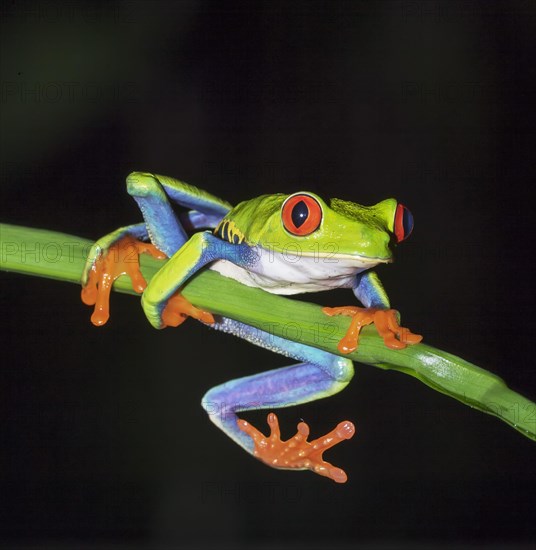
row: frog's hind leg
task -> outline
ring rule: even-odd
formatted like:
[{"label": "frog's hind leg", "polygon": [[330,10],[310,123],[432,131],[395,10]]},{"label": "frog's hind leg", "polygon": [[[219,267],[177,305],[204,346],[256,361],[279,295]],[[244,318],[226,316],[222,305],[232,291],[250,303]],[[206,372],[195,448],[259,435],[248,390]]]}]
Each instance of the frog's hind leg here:
[{"label": "frog's hind leg", "polygon": [[[188,239],[183,223],[189,229],[214,228],[231,208],[230,204],[198,188],[170,177],[142,172],[133,172],[127,178],[127,191],[136,201],[143,215],[151,241],[170,258]],[[172,208],[171,201],[191,210],[182,215],[182,222]]]},{"label": "frog's hind leg", "polygon": [[298,433],[287,441],[280,441],[277,416],[271,412],[268,416],[268,422],[271,428],[271,436],[265,436],[247,422],[238,418],[237,413],[241,411],[287,407],[327,397],[341,391],[349,382],[354,374],[353,365],[350,360],[318,349],[281,338],[228,319],[224,319],[215,328],[234,333],[258,345],[302,361],[297,364],[233,380],[211,389],[203,398],[202,404],[212,421],[244,449],[272,467],[287,469],[309,469],[340,482],[346,481],[346,473],[323,460],[322,453],[328,448],[345,439],[349,439],[354,433],[352,422],[342,422],[331,432],[315,441],[307,442],[308,426],[302,422],[298,427]]}]

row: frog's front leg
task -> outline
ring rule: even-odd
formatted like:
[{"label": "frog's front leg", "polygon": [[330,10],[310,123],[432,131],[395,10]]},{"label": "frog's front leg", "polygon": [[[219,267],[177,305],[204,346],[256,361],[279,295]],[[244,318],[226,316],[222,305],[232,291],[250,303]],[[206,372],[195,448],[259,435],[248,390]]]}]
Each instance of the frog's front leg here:
[{"label": "frog's front leg", "polygon": [[185,301],[178,293],[181,286],[197,271],[208,264],[216,260],[224,259],[244,268],[250,267],[258,259],[253,249],[246,244],[233,244],[215,237],[211,232],[207,231],[194,234],[170,259],[155,275],[147,287],[142,297],[142,306],[149,321],[155,328],[163,328],[169,325],[175,326],[181,322],[181,316],[185,313],[181,307]]},{"label": "frog's front leg", "polygon": [[422,336],[414,333],[399,324],[399,315],[398,311],[390,308],[389,300],[381,282],[374,272],[365,272],[357,277],[353,292],[365,307],[363,308],[356,306],[328,307],[323,308],[323,312],[330,316],[338,315],[351,316],[352,320],[345,335],[338,345],[338,349],[343,353],[351,353],[357,348],[360,332],[363,327],[370,324],[374,324],[378,332],[384,340],[386,346],[392,349],[403,349],[409,345],[418,343],[422,340]]},{"label": "frog's front leg", "polygon": [[147,253],[158,259],[163,259],[167,256],[150,243],[144,242],[148,235],[145,224],[136,224],[119,229],[98,240],[92,247],[88,255],[82,277],[82,286],[81,299],[87,305],[95,306],[91,319],[92,323],[98,326],[105,324],[109,317],[109,300],[113,282],[124,273],[130,277],[133,289],[139,293],[143,292],[147,284],[139,268],[139,254]]},{"label": "frog's front leg", "polygon": [[309,427],[303,422],[299,423],[297,434],[285,441],[281,440],[277,416],[273,413],[268,414],[268,421],[271,431],[270,435],[266,436],[244,420],[238,418],[237,413],[241,411],[287,407],[327,397],[340,391],[349,383],[354,373],[352,361],[315,348],[289,341],[229,319],[223,319],[217,328],[240,336],[266,348],[303,360],[301,363],[230,381],[212,389],[203,397],[202,404],[212,421],[245,450],[271,467],[282,469],[310,470],[320,475],[328,477],[339,483],[344,483],[347,479],[346,473],[323,459],[323,452],[342,441],[351,438],[355,432],[353,424],[348,421],[341,422],[329,433],[308,443]]},{"label": "frog's front leg", "polygon": [[[200,189],[170,177],[141,172],[132,172],[127,179],[127,191],[137,201],[146,223],[128,226],[117,230],[98,240],[91,248],[82,277],[82,301],[88,305],[96,306],[91,321],[97,325],[105,324],[109,317],[109,297],[113,283],[121,274],[126,274],[131,278],[133,289],[140,293],[146,288],[146,282],[139,268],[139,253],[148,253],[160,259],[171,256],[189,239],[181,221],[184,221],[189,229],[197,229],[201,227],[215,227],[230,208],[228,203]],[[179,320],[184,320],[184,315],[191,315],[198,318],[203,313],[182,301],[180,303],[183,313]],[[181,218],[174,213],[170,200],[192,210],[183,213]],[[151,243],[143,242],[150,239]]]}]

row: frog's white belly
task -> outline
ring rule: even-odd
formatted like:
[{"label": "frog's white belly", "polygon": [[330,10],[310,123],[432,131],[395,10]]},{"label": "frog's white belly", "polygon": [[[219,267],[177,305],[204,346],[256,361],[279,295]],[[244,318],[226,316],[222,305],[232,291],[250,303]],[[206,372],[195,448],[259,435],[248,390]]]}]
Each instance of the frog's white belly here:
[{"label": "frog's white belly", "polygon": [[286,254],[269,251],[259,247],[253,249],[258,259],[246,268],[240,267],[228,260],[216,260],[209,268],[225,276],[236,280],[248,286],[256,287],[275,294],[294,294],[321,291],[336,288],[350,288],[355,286],[355,275],[378,264],[380,260],[355,257],[351,258],[308,256],[297,254],[293,251]]}]

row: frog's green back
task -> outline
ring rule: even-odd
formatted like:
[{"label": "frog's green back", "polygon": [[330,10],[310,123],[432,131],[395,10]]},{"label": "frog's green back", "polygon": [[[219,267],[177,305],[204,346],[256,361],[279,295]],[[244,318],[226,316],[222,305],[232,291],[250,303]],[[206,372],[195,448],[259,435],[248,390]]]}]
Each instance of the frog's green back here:
[{"label": "frog's green back", "polygon": [[276,218],[287,195],[281,194],[272,194],[270,195],[262,195],[253,199],[241,202],[233,208],[230,211],[221,221],[214,231],[219,237],[232,242],[244,242],[250,245],[256,245],[262,242],[263,235],[270,231],[273,224],[272,218]]},{"label": "frog's green back", "polygon": [[375,226],[383,230],[387,229],[392,232],[393,230],[393,212],[398,202],[394,199],[387,199],[373,206],[365,206],[349,201],[336,198],[330,200],[330,208],[342,216],[352,220],[358,220],[365,221],[370,225]]}]

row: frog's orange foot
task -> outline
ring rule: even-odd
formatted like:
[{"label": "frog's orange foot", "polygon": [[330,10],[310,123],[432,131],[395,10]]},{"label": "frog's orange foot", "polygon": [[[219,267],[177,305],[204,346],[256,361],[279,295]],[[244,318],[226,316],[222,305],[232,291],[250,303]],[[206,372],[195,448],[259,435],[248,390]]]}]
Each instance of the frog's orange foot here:
[{"label": "frog's orange foot", "polygon": [[205,323],[213,324],[215,321],[213,315],[206,311],[200,309],[194,306],[185,298],[179,293],[175,293],[168,301],[162,313],[162,317],[163,327],[170,326],[176,327],[183,323],[188,316],[192,317]]},{"label": "frog's orange foot", "polygon": [[360,331],[365,326],[373,323],[379,334],[384,340],[385,345],[392,349],[403,349],[410,345],[418,343],[422,340],[422,336],[413,333],[408,329],[399,325],[397,317],[398,313],[395,309],[362,308],[355,306],[345,306],[341,307],[327,307],[323,308],[323,312],[330,316],[339,315],[352,316],[352,321],[345,335],[338,344],[338,349],[343,353],[350,353],[357,349]]},{"label": "frog's orange foot", "polygon": [[343,483],[347,481],[347,475],[343,470],[323,460],[322,456],[325,451],[344,440],[350,439],[355,434],[355,428],[351,421],[343,421],[333,430],[327,434],[308,443],[309,428],[305,422],[298,423],[296,435],[286,441],[281,441],[278,419],[274,413],[270,413],[266,418],[271,430],[270,436],[266,436],[242,418],[238,420],[239,428],[250,436],[254,442],[254,456],[258,458],[270,466],[282,469],[296,469],[303,470],[308,469],[320,475],[331,478],[338,483]]},{"label": "frog's orange foot", "polygon": [[147,253],[158,259],[163,259],[167,256],[152,244],[140,241],[130,236],[125,236],[112,245],[97,258],[90,269],[87,282],[82,290],[81,297],[83,302],[87,305],[95,305],[91,320],[94,325],[100,326],[106,323],[109,317],[109,298],[113,283],[120,276],[125,274],[130,277],[133,289],[138,293],[142,293],[147,284],[140,270],[139,263],[139,254]]}]

